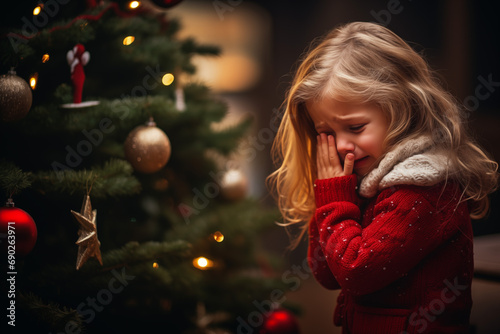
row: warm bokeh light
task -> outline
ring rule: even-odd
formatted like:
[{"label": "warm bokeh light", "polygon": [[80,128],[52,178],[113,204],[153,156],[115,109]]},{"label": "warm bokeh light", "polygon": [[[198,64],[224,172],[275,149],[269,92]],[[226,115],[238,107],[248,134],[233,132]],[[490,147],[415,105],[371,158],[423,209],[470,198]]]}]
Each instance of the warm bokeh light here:
[{"label": "warm bokeh light", "polygon": [[49,54],[44,54],[42,57],[42,62],[45,63],[50,59],[50,58]]},{"label": "warm bokeh light", "polygon": [[198,266],[202,267],[206,267],[208,264],[208,262],[206,258],[202,257],[200,257],[196,262]]},{"label": "warm bokeh light", "polygon": [[153,263],[153,268],[156,269],[159,267],[159,264],[156,262]]},{"label": "warm bokeh light", "polygon": [[34,90],[35,90],[37,83],[38,77],[38,73],[36,73],[32,75],[29,80],[29,83],[33,91]]},{"label": "warm bokeh light", "polygon": [[34,8],[33,13],[34,16],[39,15],[42,9],[42,5],[38,5],[38,6]]},{"label": "warm bokeh light", "polygon": [[248,189],[248,180],[245,174],[241,170],[237,169],[229,169],[223,176],[220,182],[222,194],[225,198],[232,200],[242,199],[246,197]]},{"label": "warm bokeh light", "polygon": [[[179,34],[179,38],[188,38],[194,35],[199,43],[209,45],[217,45],[221,50],[220,56],[214,57],[207,57],[203,55],[193,55],[192,62],[196,69],[196,73],[188,77],[184,83],[195,82],[202,82],[217,92],[229,93],[236,92],[243,92],[251,89],[262,83],[261,79],[265,78],[268,58],[272,49],[272,19],[268,12],[261,7],[247,4],[238,6],[237,10],[231,11],[231,16],[220,14],[224,11],[217,11],[219,15],[214,15],[214,7],[215,1],[184,1],[183,6],[178,6],[168,11],[171,17],[180,18],[183,23]],[[242,1],[223,1],[218,3],[234,3]]]},{"label": "warm bokeh light", "polygon": [[131,1],[129,4],[129,8],[134,9],[138,8],[141,4],[140,1]]},{"label": "warm bokeh light", "polygon": [[[222,57],[204,57],[197,55],[193,57],[193,62],[197,69],[196,75],[201,81],[206,83],[215,89],[227,92],[234,91],[243,91],[252,87],[257,83],[262,74],[262,71],[258,62],[250,56],[243,54],[237,54],[231,51],[227,51]],[[238,71],[233,70],[238,68]]]},{"label": "warm bokeh light", "polygon": [[166,73],[162,78],[162,81],[163,85],[168,86],[172,84],[174,80],[174,75],[170,73]]},{"label": "warm bokeh light", "polygon": [[210,269],[214,265],[212,261],[204,257],[198,257],[193,260],[193,264],[197,269],[204,270]]},{"label": "warm bokeh light", "polygon": [[238,170],[228,170],[226,174],[224,175],[223,182],[229,185],[240,182],[240,181],[242,178],[242,173]]},{"label": "warm bokeh light", "polygon": [[220,243],[221,242],[224,240],[224,235],[219,231],[218,231],[213,234],[213,237],[215,241]]},{"label": "warm bokeh light", "polygon": [[135,41],[135,37],[133,36],[128,36],[126,37],[125,37],[123,41],[123,45],[127,46],[131,44]]},{"label": "warm bokeh light", "polygon": [[163,191],[169,188],[169,183],[167,179],[165,178],[160,178],[162,179],[157,179],[154,183],[153,187],[157,190],[159,191]]}]

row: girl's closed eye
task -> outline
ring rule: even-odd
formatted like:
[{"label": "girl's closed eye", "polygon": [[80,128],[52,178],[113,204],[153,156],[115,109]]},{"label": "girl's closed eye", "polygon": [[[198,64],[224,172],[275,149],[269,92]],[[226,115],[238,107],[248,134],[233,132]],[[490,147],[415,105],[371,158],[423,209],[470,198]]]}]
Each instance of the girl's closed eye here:
[{"label": "girl's closed eye", "polygon": [[349,127],[350,131],[357,133],[361,132],[364,128],[366,124],[362,124],[358,125],[354,125]]}]

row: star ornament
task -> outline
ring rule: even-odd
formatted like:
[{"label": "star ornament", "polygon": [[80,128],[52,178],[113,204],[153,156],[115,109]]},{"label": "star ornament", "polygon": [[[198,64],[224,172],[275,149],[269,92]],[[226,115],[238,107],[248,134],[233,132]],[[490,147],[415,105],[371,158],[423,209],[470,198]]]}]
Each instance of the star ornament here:
[{"label": "star ornament", "polygon": [[71,211],[80,225],[78,232],[79,239],[75,243],[79,246],[76,264],[76,269],[79,270],[86,261],[91,257],[96,257],[100,264],[103,265],[100,249],[100,242],[97,237],[96,222],[97,210],[92,210],[90,196],[86,195],[82,204],[81,212],[79,213],[72,210]]}]

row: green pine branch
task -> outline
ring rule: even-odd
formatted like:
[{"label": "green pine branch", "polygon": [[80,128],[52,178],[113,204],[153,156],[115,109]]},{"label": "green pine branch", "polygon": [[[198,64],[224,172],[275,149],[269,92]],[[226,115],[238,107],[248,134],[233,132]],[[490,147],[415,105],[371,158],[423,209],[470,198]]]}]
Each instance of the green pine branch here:
[{"label": "green pine branch", "polygon": [[172,281],[172,274],[167,271],[189,259],[191,246],[187,242],[180,240],[175,241],[151,242],[140,243],[133,241],[126,244],[120,248],[111,250],[102,254],[103,267],[93,258],[88,259],[86,263],[77,271],[74,263],[65,263],[39,268],[39,272],[25,278],[25,287],[34,286],[55,294],[59,291],[67,291],[73,286],[80,286],[82,291],[74,291],[75,295],[86,292],[82,290],[91,290],[108,283],[110,272],[124,268],[131,275],[143,278],[158,270],[152,266],[154,261],[162,264],[160,266],[165,274],[163,282],[167,283]]},{"label": "green pine branch", "polygon": [[65,332],[68,328],[68,324],[74,328],[82,328],[83,323],[80,315],[77,310],[62,306],[53,302],[45,302],[39,297],[32,293],[25,293],[21,292],[16,295],[17,311],[21,315],[18,315],[17,327],[23,329],[23,322],[37,325],[40,332],[45,331]]},{"label": "green pine branch", "polygon": [[5,192],[6,196],[10,198],[13,195],[18,193],[24,189],[30,187],[33,180],[33,175],[29,172],[24,172],[13,163],[5,161],[0,161],[0,186]]},{"label": "green pine branch", "polygon": [[104,255],[103,260],[104,266],[111,266],[122,265],[131,266],[137,263],[142,263],[147,262],[152,264],[153,261],[161,261],[167,266],[172,265],[177,263],[188,257],[190,252],[191,246],[186,242],[178,239],[170,242],[159,242],[151,241],[140,244],[137,242],[131,242],[118,249],[111,250]]},{"label": "green pine branch", "polygon": [[91,196],[95,198],[101,198],[125,196],[138,193],[142,187],[133,175],[133,170],[130,164],[124,160],[113,159],[108,161],[102,167],[95,167],[90,170],[83,170],[77,171],[70,169],[61,169],[57,171],[42,171],[34,173],[34,187],[44,193],[55,193],[72,194],[84,191],[91,188]]}]

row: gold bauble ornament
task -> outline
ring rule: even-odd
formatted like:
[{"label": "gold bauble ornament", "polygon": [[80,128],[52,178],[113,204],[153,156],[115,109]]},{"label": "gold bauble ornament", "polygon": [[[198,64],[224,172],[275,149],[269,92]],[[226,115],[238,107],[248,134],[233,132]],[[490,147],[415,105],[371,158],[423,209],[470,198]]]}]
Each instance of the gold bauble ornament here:
[{"label": "gold bauble ornament", "polygon": [[143,173],[153,173],[159,170],[165,166],[169,159],[171,154],[171,147],[169,139],[163,131],[157,127],[152,118],[146,124],[137,127],[131,131],[126,140],[124,145],[126,158],[131,164],[136,171]]},{"label": "gold bauble ornament", "polygon": [[235,201],[240,200],[246,197],[248,189],[248,181],[246,176],[238,169],[228,169],[225,173],[220,181],[221,190],[222,196],[226,199],[231,201]]},{"label": "gold bauble ornament", "polygon": [[6,122],[10,122],[19,120],[26,116],[31,107],[32,101],[32,94],[31,89],[27,82],[18,76],[14,70],[10,70],[8,74],[0,76],[0,120]]}]

